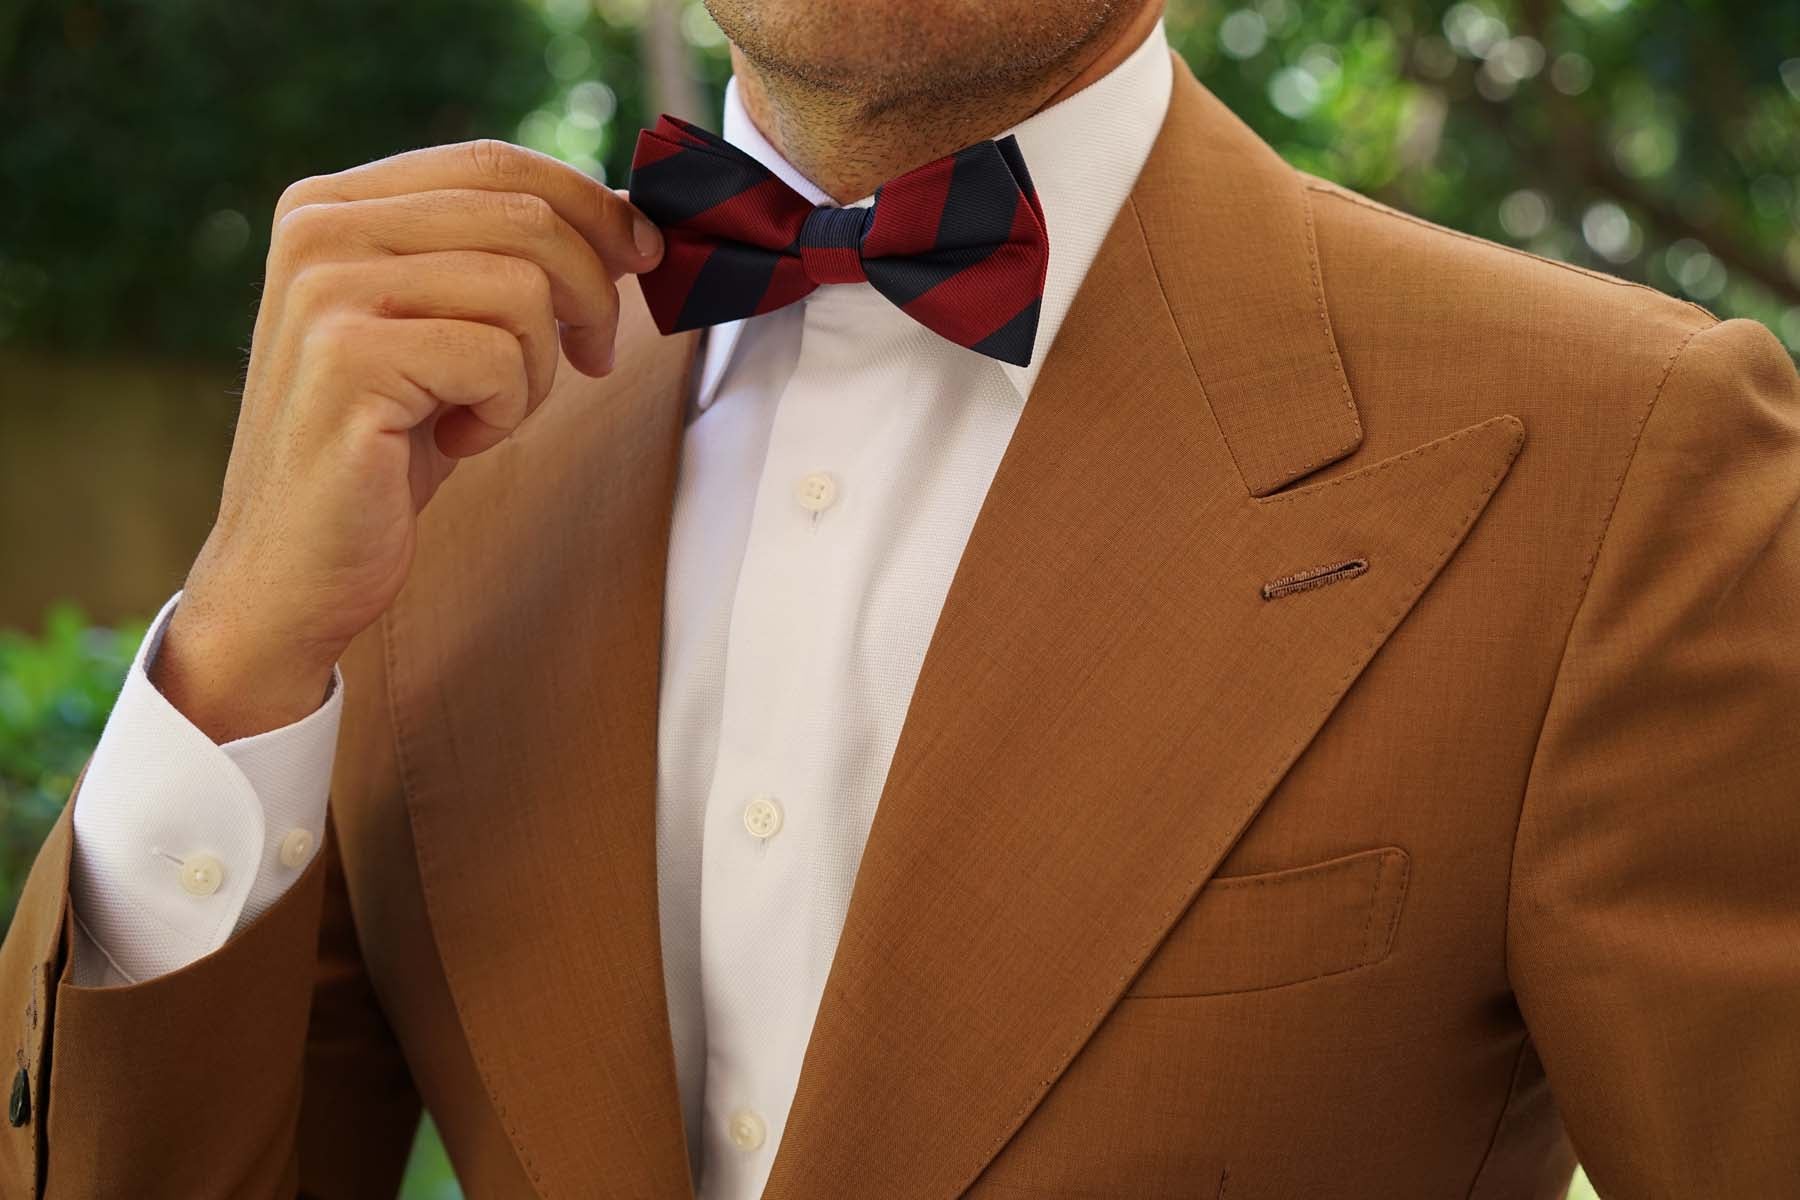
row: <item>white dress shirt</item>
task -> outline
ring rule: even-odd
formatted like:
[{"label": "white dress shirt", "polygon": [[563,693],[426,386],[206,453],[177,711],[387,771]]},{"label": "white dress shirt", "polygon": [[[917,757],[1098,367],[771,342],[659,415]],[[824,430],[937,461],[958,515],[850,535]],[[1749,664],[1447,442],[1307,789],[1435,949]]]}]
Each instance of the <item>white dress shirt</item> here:
[{"label": "white dress shirt", "polygon": [[[669,548],[658,734],[657,837],[661,930],[672,1034],[692,1164],[702,1200],[758,1196],[778,1148],[870,825],[937,617],[970,532],[1046,353],[1092,260],[1141,170],[1167,109],[1173,73],[1161,24],[1108,75],[1012,128],[1043,205],[1051,250],[1032,364],[1006,365],[937,337],[863,283],[824,286],[787,308],[710,330],[688,409]],[[217,747],[158,695],[144,674],[178,594],[148,633],[91,763],[76,807],[73,900],[79,922],[74,972],[86,984],[148,980],[211,952],[267,908],[305,867],[322,829],[343,684],[305,721]],[[758,133],[732,82],[726,93],[723,134],[815,204],[831,203]]]}]

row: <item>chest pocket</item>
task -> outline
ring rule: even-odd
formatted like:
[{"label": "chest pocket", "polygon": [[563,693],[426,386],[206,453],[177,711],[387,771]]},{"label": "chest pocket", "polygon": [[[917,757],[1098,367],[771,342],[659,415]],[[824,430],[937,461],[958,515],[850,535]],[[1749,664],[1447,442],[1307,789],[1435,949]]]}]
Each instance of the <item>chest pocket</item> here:
[{"label": "chest pocket", "polygon": [[1204,887],[1128,988],[1126,996],[1142,998],[1216,995],[1277,987],[1366,967],[1382,960],[1392,948],[1407,887],[1409,856],[1396,846],[1364,851],[1315,864],[1259,874],[1214,877]]}]

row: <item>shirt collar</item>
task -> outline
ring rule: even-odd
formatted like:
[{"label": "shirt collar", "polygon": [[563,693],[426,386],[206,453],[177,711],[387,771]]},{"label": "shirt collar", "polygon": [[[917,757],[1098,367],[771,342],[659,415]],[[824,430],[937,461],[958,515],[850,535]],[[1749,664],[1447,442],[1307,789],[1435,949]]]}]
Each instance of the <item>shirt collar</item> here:
[{"label": "shirt collar", "polygon": [[[1049,260],[1032,361],[1026,366],[998,363],[1023,399],[1029,396],[1045,357],[1093,259],[1138,176],[1166,114],[1174,75],[1161,19],[1143,42],[1106,75],[1056,104],[1039,111],[1002,133],[1015,135],[1044,211],[1049,241]],[[831,204],[830,198],[773,147],[749,118],[734,77],[725,92],[722,137],[753,157],[812,204]],[[742,331],[749,319],[713,325],[707,333],[695,403],[702,411],[712,402]],[[847,207],[873,203],[870,195]]]}]

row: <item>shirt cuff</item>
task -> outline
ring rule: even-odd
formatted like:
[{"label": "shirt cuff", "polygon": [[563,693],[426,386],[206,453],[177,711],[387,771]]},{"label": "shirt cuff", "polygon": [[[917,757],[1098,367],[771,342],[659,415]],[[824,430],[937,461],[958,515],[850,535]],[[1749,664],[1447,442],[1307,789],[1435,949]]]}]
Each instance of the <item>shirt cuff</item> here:
[{"label": "shirt cuff", "polygon": [[161,695],[146,674],[181,595],[179,591],[164,606],[141,643],[74,802],[71,897],[80,930],[73,963],[76,981],[86,986],[141,982],[180,968],[221,947],[232,934],[265,912],[301,874],[322,839],[344,684],[335,666],[328,695],[318,710],[292,725],[220,745],[214,743]]}]

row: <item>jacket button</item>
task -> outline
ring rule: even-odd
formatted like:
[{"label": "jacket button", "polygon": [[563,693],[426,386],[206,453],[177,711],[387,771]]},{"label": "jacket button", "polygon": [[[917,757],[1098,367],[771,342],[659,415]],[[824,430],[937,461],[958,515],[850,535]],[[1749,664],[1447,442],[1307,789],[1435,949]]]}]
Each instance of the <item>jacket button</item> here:
[{"label": "jacket button", "polygon": [[26,1067],[20,1067],[14,1077],[9,1106],[9,1119],[12,1126],[21,1127],[30,1120],[30,1093],[28,1073]]}]

